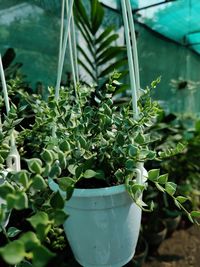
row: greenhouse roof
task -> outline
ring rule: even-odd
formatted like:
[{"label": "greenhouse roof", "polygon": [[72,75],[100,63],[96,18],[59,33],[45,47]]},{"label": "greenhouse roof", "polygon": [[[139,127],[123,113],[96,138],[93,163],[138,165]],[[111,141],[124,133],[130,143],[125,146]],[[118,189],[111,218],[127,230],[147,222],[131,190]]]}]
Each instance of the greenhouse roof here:
[{"label": "greenhouse roof", "polygon": [[[199,18],[200,11],[200,0],[131,0],[132,5],[134,14],[137,21],[146,25],[155,31],[161,34],[166,37],[171,39],[183,45],[187,46],[200,54],[200,16]],[[117,6],[116,1],[107,1],[102,0],[103,3],[112,7],[112,8],[116,8],[119,4]]]}]

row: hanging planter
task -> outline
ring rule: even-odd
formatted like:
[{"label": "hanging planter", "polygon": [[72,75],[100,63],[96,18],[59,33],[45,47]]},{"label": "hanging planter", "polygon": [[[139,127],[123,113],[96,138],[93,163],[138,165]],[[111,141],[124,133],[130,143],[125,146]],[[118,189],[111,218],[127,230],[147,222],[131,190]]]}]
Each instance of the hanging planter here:
[{"label": "hanging planter", "polygon": [[[69,217],[64,224],[64,228],[67,238],[77,261],[83,266],[92,267],[110,266],[115,267],[123,266],[132,259],[134,255],[139,233],[141,221],[141,208],[135,204],[128,193],[124,184],[121,185],[95,189],[74,189],[73,195],[65,205],[65,210]],[[52,180],[48,183],[53,191],[58,190],[58,185]],[[143,177],[147,176],[147,172],[143,168]],[[147,180],[143,178],[142,184]],[[141,175],[140,170],[137,175]],[[64,196],[65,192],[61,191]]]},{"label": "hanging planter", "polygon": [[[125,31],[132,97],[132,107],[117,109],[113,104],[113,96],[119,76],[116,72],[110,78],[109,82],[102,91],[97,93],[92,88],[85,90],[80,85],[74,92],[75,97],[73,106],[71,107],[69,116],[73,121],[60,148],[68,155],[69,162],[68,171],[63,178],[57,178],[54,173],[49,180],[49,185],[53,191],[60,190],[65,195],[63,191],[67,191],[67,201],[65,205],[65,211],[70,215],[64,224],[65,232],[75,257],[78,262],[85,267],[120,267],[130,261],[134,255],[139,233],[141,221],[141,208],[145,206],[142,200],[142,193],[146,186],[144,177],[148,176],[143,167],[144,161],[156,158],[156,152],[149,149],[148,144],[152,142],[150,136],[143,131],[154,119],[158,111],[158,105],[151,101],[149,87],[144,93],[144,98],[138,99],[140,86],[135,34],[131,8],[129,0],[121,1]],[[165,191],[163,187],[167,182],[167,175],[159,175],[159,170],[152,170],[149,177],[152,182],[156,182],[159,189]],[[62,59],[59,65],[59,77],[61,77],[65,49],[63,44],[62,49]],[[56,98],[59,104],[59,97],[60,79],[58,79],[56,89]],[[152,85],[153,89],[159,81],[155,81]],[[170,194],[174,194],[174,188],[170,188]],[[56,126],[53,132],[56,136]],[[131,41],[134,46],[131,50]],[[55,179],[59,186],[52,180]]]}]

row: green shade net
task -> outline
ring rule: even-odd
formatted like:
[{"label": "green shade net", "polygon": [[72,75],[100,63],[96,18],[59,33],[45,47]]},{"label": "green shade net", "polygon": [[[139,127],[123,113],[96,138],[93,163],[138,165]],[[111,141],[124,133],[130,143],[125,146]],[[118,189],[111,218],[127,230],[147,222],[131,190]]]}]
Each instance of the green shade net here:
[{"label": "green shade net", "polygon": [[[143,3],[139,5],[140,11],[137,12],[137,17],[138,21],[147,25],[152,29],[171,39],[191,48],[200,54],[200,25],[199,21],[200,7],[200,1],[194,0],[178,0],[166,3],[156,0],[158,1],[138,1]],[[151,6],[154,4],[158,4],[159,5]],[[146,2],[145,6],[144,2]],[[145,9],[141,9],[145,7]]]},{"label": "green shade net", "polygon": [[[31,82],[33,87],[35,82],[41,82],[45,85],[55,85],[57,70],[57,64],[60,29],[60,18],[56,14],[52,5],[46,6],[50,9],[44,9],[41,3],[36,3],[33,1],[16,1],[10,0],[4,1],[0,0],[0,51],[3,55],[7,48],[13,48],[16,53],[16,57],[15,62],[23,62],[22,73],[26,74],[27,80]],[[66,70],[68,67],[68,62],[66,59]],[[55,10],[59,10],[58,6]]]},{"label": "green shade net", "polygon": [[[131,0],[136,25],[138,48],[141,82],[142,88],[150,84],[153,79],[162,76],[162,81],[154,95],[168,111],[183,112],[196,114],[200,114],[200,87],[199,83],[200,73],[200,25],[199,21],[200,7],[200,0],[180,0],[163,3],[165,0]],[[55,85],[57,73],[58,47],[59,47],[61,0],[0,0],[0,53],[3,55],[7,48],[12,47],[16,53],[16,57],[15,62],[23,62],[22,71],[27,77],[33,87],[39,81],[46,85]],[[124,36],[120,5],[120,1],[110,0],[101,0],[105,7],[105,18],[103,24],[104,27],[112,24],[120,34],[120,44],[124,44]],[[63,79],[65,79],[65,73],[70,71],[69,57],[66,54]],[[84,4],[88,6],[88,0],[83,0]]]}]

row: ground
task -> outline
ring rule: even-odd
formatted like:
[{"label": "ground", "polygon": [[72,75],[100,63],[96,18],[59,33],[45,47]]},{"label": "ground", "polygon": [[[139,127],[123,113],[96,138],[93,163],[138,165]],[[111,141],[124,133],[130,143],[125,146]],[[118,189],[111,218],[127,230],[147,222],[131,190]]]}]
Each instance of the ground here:
[{"label": "ground", "polygon": [[197,226],[193,226],[185,230],[179,230],[174,232],[172,236],[164,241],[160,246],[158,250],[158,254],[155,258],[150,261],[146,262],[142,267],[199,267],[200,265],[200,228]]}]

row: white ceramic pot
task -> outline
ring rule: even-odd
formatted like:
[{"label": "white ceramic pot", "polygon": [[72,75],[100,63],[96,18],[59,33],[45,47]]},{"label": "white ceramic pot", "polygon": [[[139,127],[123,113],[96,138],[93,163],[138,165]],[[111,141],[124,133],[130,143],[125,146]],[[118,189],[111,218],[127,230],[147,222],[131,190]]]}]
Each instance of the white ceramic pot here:
[{"label": "white ceramic pot", "polygon": [[[67,238],[77,261],[84,267],[121,267],[131,260],[134,255],[139,233],[141,221],[141,210],[132,200],[126,190],[124,185],[120,185],[106,188],[94,189],[75,189],[72,198],[66,202],[65,211],[70,215],[64,224],[64,227]],[[51,180],[50,186],[54,191],[58,189]],[[143,168],[143,175],[146,175],[146,170]]]}]

